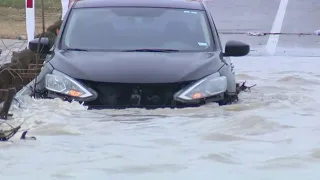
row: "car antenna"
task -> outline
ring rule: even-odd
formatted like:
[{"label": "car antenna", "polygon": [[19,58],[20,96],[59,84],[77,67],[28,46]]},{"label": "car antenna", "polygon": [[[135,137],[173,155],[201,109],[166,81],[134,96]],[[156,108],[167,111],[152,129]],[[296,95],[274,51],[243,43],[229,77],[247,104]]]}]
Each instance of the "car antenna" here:
[{"label": "car antenna", "polygon": [[[42,37],[44,36],[45,32],[45,24],[44,9],[44,0],[41,0],[41,8],[42,14],[41,12],[42,20],[42,33],[41,33],[39,38],[38,43],[36,54],[36,64],[38,64],[39,60],[40,43]],[[35,99],[37,80],[37,71],[35,71],[34,87],[33,90],[33,92],[34,90],[33,95]]]}]

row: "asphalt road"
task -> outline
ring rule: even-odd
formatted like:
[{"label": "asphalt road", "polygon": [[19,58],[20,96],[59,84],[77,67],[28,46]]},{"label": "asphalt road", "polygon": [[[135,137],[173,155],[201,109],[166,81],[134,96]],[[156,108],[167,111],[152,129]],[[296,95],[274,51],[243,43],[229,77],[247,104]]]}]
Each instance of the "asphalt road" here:
[{"label": "asphalt road", "polygon": [[1,55],[0,56],[0,65],[6,63],[10,62],[11,61],[12,51],[19,51],[25,49],[27,45],[27,41],[25,40],[16,40],[4,39],[0,39],[0,48],[2,51]]},{"label": "asphalt road", "polygon": [[[245,33],[251,32],[276,33],[312,33],[315,31],[320,29],[320,23],[319,19],[320,15],[320,0],[207,0],[207,4],[210,9],[219,32],[221,33],[220,37],[224,46],[227,40],[240,40],[251,45],[251,55],[257,55],[268,56],[272,55],[289,56],[320,56],[320,36],[312,35],[307,36],[293,35],[281,35],[249,36]],[[3,40],[0,44],[0,49],[5,49],[3,42],[7,46],[13,44],[17,48],[25,47],[25,42],[17,43],[19,41]],[[228,34],[233,32],[237,34]]]},{"label": "asphalt road", "polygon": [[[312,33],[320,28],[320,23],[319,19],[320,15],[320,0],[227,0],[209,0],[207,3],[215,19],[218,30],[222,33],[221,36],[223,46],[227,40],[241,40],[251,45],[253,51],[250,53],[253,55],[259,54],[265,56],[273,55],[306,56],[320,56],[320,36],[279,35],[263,36],[249,36],[245,34],[247,32],[261,32],[268,33],[273,32],[280,33]],[[222,34],[225,32],[243,32],[244,34],[238,35],[240,34]]]}]

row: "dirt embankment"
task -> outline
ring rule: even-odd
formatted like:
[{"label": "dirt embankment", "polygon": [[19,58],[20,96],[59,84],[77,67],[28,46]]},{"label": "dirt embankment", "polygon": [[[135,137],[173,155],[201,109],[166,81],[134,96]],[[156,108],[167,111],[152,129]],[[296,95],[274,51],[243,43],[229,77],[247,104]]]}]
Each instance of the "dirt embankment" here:
[{"label": "dirt embankment", "polygon": [[[25,9],[14,8],[8,7],[1,7],[0,5],[0,38],[3,39],[17,39],[20,37],[26,37],[26,20]],[[58,20],[61,15],[61,10],[52,8],[53,9],[46,9],[45,12],[45,26],[46,28],[51,25],[56,21]],[[36,10],[36,30],[37,34],[41,32],[42,32],[42,25],[41,10],[40,8]]]}]

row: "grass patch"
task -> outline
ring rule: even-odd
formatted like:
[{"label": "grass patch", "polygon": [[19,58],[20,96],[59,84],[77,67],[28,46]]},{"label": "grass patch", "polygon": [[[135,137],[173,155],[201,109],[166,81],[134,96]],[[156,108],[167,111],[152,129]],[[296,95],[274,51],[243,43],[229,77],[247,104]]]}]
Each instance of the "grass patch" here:
[{"label": "grass patch", "polygon": [[[26,28],[25,13],[25,9],[15,8],[1,7],[0,5],[0,39],[3,38],[8,39],[6,38],[14,39],[21,35],[26,35]],[[52,8],[53,9],[49,9],[45,10],[45,27],[47,28],[60,18],[61,14],[61,10],[57,10]],[[41,8],[40,10],[40,8],[36,10],[36,34],[39,34],[42,30]]]},{"label": "grass patch", "polygon": [[[0,6],[5,7],[19,8],[20,9],[25,8],[25,0],[0,0]],[[61,0],[44,0],[44,5],[45,9],[61,9]],[[36,8],[41,8],[41,0],[35,0]]]},{"label": "grass patch", "polygon": [[[22,35],[26,35],[26,24],[25,19],[26,15],[25,8],[25,0],[0,0],[0,38],[10,38],[14,39]],[[61,17],[62,9],[61,4],[61,0],[44,0],[45,14],[45,26],[46,28],[51,25]],[[41,12],[41,0],[35,0],[36,12],[36,34],[40,33],[42,29]]]}]

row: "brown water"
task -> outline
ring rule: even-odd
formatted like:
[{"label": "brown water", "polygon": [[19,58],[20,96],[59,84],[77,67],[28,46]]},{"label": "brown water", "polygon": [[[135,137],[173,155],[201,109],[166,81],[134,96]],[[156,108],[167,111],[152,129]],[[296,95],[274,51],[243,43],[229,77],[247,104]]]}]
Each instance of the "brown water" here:
[{"label": "brown water", "polygon": [[247,80],[249,84],[258,84],[250,93],[243,93],[238,104],[222,107],[212,104],[199,108],[191,108],[179,110],[164,109],[152,110],[145,110],[137,109],[86,111],[84,107],[76,103],[69,104],[58,100],[34,100],[26,98],[22,109],[12,108],[15,116],[13,121],[17,124],[26,119],[23,129],[30,129],[30,135],[36,135],[38,141],[21,141],[14,139],[12,143],[0,143],[0,179],[17,179],[25,177],[38,177],[35,179],[103,179],[107,178],[123,180],[130,179],[195,179],[219,179],[234,180],[238,179],[281,180],[287,179],[294,180],[308,179],[317,180],[320,174],[317,170],[320,166],[320,146],[319,142],[320,132],[320,93],[318,89],[320,85],[319,61],[315,58],[295,57],[247,57],[233,59],[236,68],[238,81]]}]

